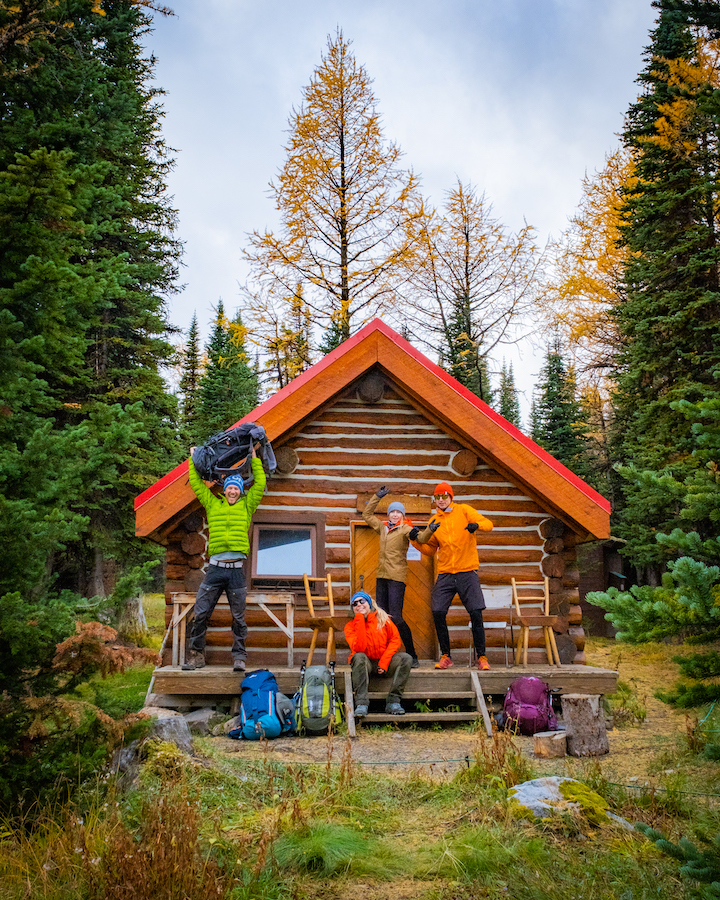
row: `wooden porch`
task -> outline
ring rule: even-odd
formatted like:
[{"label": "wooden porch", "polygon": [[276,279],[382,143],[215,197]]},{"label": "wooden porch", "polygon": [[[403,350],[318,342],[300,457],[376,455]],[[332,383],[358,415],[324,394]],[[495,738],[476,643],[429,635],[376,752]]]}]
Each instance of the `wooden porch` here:
[{"label": "wooden porch", "polygon": [[[352,717],[353,705],[349,665],[336,665],[336,689],[347,708],[349,733],[354,735],[356,725],[362,722],[369,724],[390,722],[447,723],[465,722],[483,718],[486,730],[489,726],[487,700],[491,708],[498,705],[513,680],[524,675],[533,675],[543,679],[556,692],[602,695],[614,693],[617,687],[618,672],[585,665],[566,665],[498,666],[484,673],[459,662],[450,670],[435,670],[433,662],[423,661],[418,669],[412,670],[403,699],[406,715],[402,717],[385,715],[384,702],[391,683],[387,678],[370,678],[370,715],[356,722]],[[204,706],[229,706],[232,711],[237,705],[243,676],[233,673],[231,667],[210,665],[200,670],[183,671],[177,666],[163,666],[154,671],[153,705],[180,708]],[[299,687],[300,667],[273,667],[273,672],[283,693],[292,696]],[[439,707],[430,711],[417,711],[416,703]]]}]

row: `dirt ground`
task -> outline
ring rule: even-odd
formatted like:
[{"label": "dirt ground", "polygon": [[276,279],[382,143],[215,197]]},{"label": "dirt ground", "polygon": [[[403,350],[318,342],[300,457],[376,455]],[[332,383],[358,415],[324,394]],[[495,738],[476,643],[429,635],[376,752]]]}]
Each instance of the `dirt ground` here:
[{"label": "dirt ground", "polygon": [[[436,731],[425,727],[414,727],[409,723],[385,728],[358,728],[358,738],[350,740],[344,735],[327,738],[290,737],[264,743],[242,742],[222,737],[212,739],[214,750],[228,756],[259,760],[264,758],[294,764],[312,764],[339,763],[348,746],[354,762],[380,769],[388,774],[420,769],[431,775],[439,776],[452,773],[472,760],[484,733],[473,725],[446,727]],[[677,747],[679,738],[685,731],[685,714],[672,709],[652,696],[657,686],[669,686],[677,679],[677,666],[670,662],[671,650],[663,647],[638,649],[608,641],[590,643],[588,662],[592,665],[618,669],[621,680],[629,683],[648,711],[644,724],[608,728],[610,753],[599,760],[605,775],[623,782],[636,779],[641,783],[657,781],[657,758],[663,752]],[[584,764],[580,759],[543,760],[534,758],[532,737],[517,736],[514,740],[522,752],[533,758],[535,769],[541,774],[571,774]]]}]

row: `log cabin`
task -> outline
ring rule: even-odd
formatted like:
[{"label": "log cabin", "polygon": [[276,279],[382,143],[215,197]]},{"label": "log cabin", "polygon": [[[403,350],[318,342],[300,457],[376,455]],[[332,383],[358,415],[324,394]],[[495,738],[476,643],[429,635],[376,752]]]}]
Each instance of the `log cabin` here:
[{"label": "log cabin", "polygon": [[[441,481],[452,483],[457,501],[471,504],[495,524],[492,533],[477,532],[479,571],[486,599],[488,654],[492,666],[505,666],[512,651],[510,579],[535,580],[548,576],[557,643],[563,664],[586,663],[579,597],[578,545],[609,537],[609,502],[377,318],[242,419],[261,424],[273,444],[278,464],[251,525],[251,556],[246,565],[248,585],[248,666],[297,667],[305,657],[313,634],[301,576],[331,577],[336,615],[349,615],[348,599],[361,584],[373,594],[379,538],[360,518],[366,502],[382,484],[392,489],[377,510],[380,516],[392,500],[401,500],[414,524],[423,524],[432,514],[432,489]],[[190,487],[185,461],[136,499],[136,534],[165,546],[167,621],[194,597],[207,563],[207,526],[203,510]],[[404,611],[419,654],[429,668],[438,653],[430,606],[435,561],[411,549]],[[208,628],[208,666],[231,666],[230,609],[219,603]],[[454,660],[467,660],[472,650],[467,614],[456,597],[448,617]],[[530,638],[529,663],[547,662],[541,628]],[[178,665],[178,636],[173,650],[165,649],[163,666]],[[347,661],[347,648],[338,633],[337,662]],[[262,600],[276,596],[276,605]]]}]

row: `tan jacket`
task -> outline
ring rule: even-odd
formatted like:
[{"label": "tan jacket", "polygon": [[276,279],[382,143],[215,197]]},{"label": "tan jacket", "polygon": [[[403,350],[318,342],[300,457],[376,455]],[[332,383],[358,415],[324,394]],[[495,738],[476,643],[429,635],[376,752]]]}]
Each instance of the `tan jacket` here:
[{"label": "tan jacket", "polygon": [[410,541],[408,535],[412,527],[405,522],[395,528],[390,528],[388,523],[383,522],[373,514],[381,498],[375,494],[367,503],[362,513],[363,519],[380,537],[377,577],[403,582],[407,580],[407,552]]}]

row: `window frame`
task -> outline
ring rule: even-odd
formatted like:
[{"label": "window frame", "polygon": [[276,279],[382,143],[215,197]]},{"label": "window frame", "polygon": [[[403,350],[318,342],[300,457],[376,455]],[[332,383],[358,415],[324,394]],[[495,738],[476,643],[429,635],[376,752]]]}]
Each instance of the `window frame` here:
[{"label": "window frame", "polygon": [[286,589],[303,588],[302,573],[295,575],[265,575],[257,573],[257,552],[259,543],[258,535],[261,528],[288,529],[309,528],[311,533],[312,549],[312,572],[306,573],[311,577],[325,577],[325,515],[304,512],[273,510],[258,510],[253,517],[250,533],[250,581],[252,586],[269,587],[276,585],[282,586]]}]

